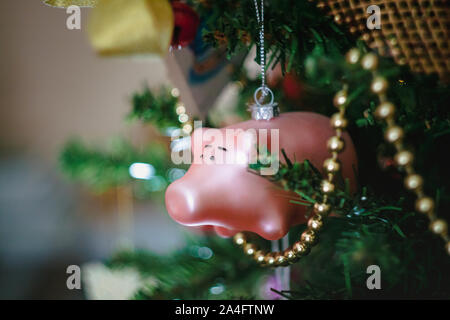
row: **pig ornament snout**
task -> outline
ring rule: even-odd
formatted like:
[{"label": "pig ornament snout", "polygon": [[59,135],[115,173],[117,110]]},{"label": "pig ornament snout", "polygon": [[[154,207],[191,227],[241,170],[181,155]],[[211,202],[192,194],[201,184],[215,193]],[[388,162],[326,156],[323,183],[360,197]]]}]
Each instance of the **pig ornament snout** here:
[{"label": "pig ornament snout", "polygon": [[[281,211],[289,210],[285,192],[278,190],[270,183],[261,189],[264,179],[243,169],[239,177],[233,177],[234,173],[229,173],[227,169],[215,166],[214,172],[206,177],[203,169],[188,171],[186,179],[180,179],[171,184],[166,191],[166,207],[172,218],[181,224],[190,226],[209,225],[214,226],[215,230],[219,235],[227,237],[233,235],[240,230],[245,230],[261,234],[265,239],[279,239],[287,233],[291,221],[284,219]],[[231,192],[216,182],[216,180],[228,185],[235,184]],[[235,179],[242,179],[242,175],[247,176],[245,182],[240,183]],[[278,197],[273,194],[278,193]]]}]

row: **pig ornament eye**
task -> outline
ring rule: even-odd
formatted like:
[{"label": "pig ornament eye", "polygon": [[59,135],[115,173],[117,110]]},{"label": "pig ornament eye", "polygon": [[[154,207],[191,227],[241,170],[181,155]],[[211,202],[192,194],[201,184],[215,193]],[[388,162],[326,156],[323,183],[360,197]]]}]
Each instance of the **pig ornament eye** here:
[{"label": "pig ornament eye", "polygon": [[[294,204],[289,200],[298,199],[296,194],[282,190],[267,179],[248,171],[248,165],[233,164],[224,166],[204,162],[197,164],[192,164],[186,174],[167,188],[165,199],[167,211],[174,220],[184,225],[193,226],[212,226],[220,236],[231,236],[240,231],[253,232],[269,240],[281,239],[292,226],[306,222],[306,207]],[[326,145],[329,138],[334,135],[328,118],[318,114],[305,112],[283,113],[269,121],[251,120],[221,129],[222,133],[227,129],[269,129],[277,129],[279,133],[279,147],[284,149],[288,157],[299,162],[308,159],[316,168],[320,169],[324,160],[329,157]],[[338,156],[342,166],[342,176],[348,178],[352,189],[356,186],[354,169],[358,164],[353,144],[349,136],[344,134],[346,149]],[[232,149],[223,150],[212,144],[199,150],[204,157],[215,156],[217,162],[219,153],[226,152],[228,156],[246,151],[239,145]],[[193,147],[195,142],[194,135],[202,133],[204,129],[194,131],[192,139]]]},{"label": "pig ornament eye", "polygon": [[[219,146],[218,145],[217,149],[225,152],[228,150],[225,147]],[[210,155],[209,158],[212,162],[213,161],[215,160],[215,156],[214,155]],[[205,145],[203,150],[207,149],[205,148],[210,148],[214,146],[208,144],[206,145]],[[200,156],[201,159],[204,159],[204,154],[203,152]]]}]

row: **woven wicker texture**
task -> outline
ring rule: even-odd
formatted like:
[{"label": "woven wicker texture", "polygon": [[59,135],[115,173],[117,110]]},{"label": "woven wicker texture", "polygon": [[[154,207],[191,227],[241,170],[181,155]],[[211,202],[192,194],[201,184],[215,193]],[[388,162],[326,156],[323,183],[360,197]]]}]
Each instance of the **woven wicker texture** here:
[{"label": "woven wicker texture", "polygon": [[[442,80],[448,81],[450,77],[450,60],[449,37],[450,22],[449,1],[445,0],[380,0],[376,1],[364,0],[309,0],[316,2],[318,7],[327,11],[329,15],[333,16],[336,23],[346,25],[351,33],[358,34],[372,48],[377,50],[380,55],[393,57],[396,62],[401,65],[407,64],[413,72],[429,74],[437,72]],[[372,30],[367,27],[367,20],[374,12],[367,13],[367,8],[372,5],[378,5],[381,13],[381,28]]]}]

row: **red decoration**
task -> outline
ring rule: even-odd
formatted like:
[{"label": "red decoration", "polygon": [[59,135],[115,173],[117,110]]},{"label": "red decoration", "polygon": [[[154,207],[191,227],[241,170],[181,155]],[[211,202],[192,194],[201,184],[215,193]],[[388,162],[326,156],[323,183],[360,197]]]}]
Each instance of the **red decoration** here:
[{"label": "red decoration", "polygon": [[[328,139],[335,134],[327,117],[315,113],[303,112],[283,113],[269,121],[251,120],[220,129],[197,129],[192,136],[193,163],[185,175],[171,184],[166,191],[166,207],[171,217],[179,223],[190,226],[213,225],[217,233],[223,236],[231,236],[240,231],[248,231],[256,233],[269,240],[275,240],[284,236],[292,226],[306,222],[304,206],[291,203],[290,200],[298,197],[279,188],[265,178],[248,171],[248,159],[244,157],[243,163],[230,164],[217,163],[218,156],[229,156],[234,159],[248,153],[250,148],[254,148],[257,142],[241,143],[234,141],[235,148],[224,150],[224,142],[211,137],[211,132],[220,132],[225,137],[225,129],[268,129],[267,142],[271,141],[271,129],[279,129],[279,146],[285,150],[289,158],[298,161],[309,160],[318,168],[322,168],[323,161],[331,156],[326,147]],[[344,134],[346,149],[339,155],[342,165],[343,178],[349,178],[351,188],[355,188],[354,166],[356,169],[357,159],[353,144],[349,136]],[[268,143],[267,148],[272,153],[274,152]],[[204,140],[199,144],[199,136]]]},{"label": "red decoration", "polygon": [[174,29],[172,39],[171,46],[176,48],[188,46],[195,38],[200,21],[199,17],[195,11],[191,7],[184,3],[177,1],[172,2],[172,6],[174,14]]},{"label": "red decoration", "polygon": [[273,88],[277,86],[279,84],[283,77],[282,74],[281,65],[279,62],[274,68],[270,68],[267,71],[266,78],[267,76],[267,82],[268,86]]},{"label": "red decoration", "polygon": [[302,96],[303,92],[303,85],[299,79],[295,74],[291,72],[292,73],[287,73],[283,79],[282,85],[284,94],[289,100],[296,101],[300,100]]},{"label": "red decoration", "polygon": [[282,74],[281,65],[277,64],[275,68],[268,71],[267,74],[267,82],[270,87],[277,87],[281,82],[281,87],[286,98],[292,101],[299,101],[302,97],[304,88],[303,84],[296,74],[293,72],[286,73],[284,77]]}]

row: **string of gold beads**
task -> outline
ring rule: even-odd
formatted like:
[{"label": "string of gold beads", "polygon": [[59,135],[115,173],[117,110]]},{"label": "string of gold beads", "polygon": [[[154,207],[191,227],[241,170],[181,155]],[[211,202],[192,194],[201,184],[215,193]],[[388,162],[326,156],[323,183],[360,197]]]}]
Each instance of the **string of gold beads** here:
[{"label": "string of gold beads", "polygon": [[342,135],[347,125],[347,121],[345,117],[345,112],[348,101],[347,96],[347,85],[335,95],[333,102],[340,112],[335,113],[331,118],[331,125],[335,129],[336,135],[331,137],[327,143],[327,148],[332,156],[324,161],[323,166],[326,173],[326,177],[321,183],[321,191],[323,195],[321,202],[316,202],[313,207],[313,214],[308,221],[306,230],[301,235],[300,240],[282,252],[266,252],[258,249],[256,245],[248,241],[246,235],[241,232],[237,233],[234,237],[234,242],[243,248],[244,252],[251,257],[262,266],[277,267],[286,266],[295,262],[309,253],[311,249],[318,241],[318,234],[324,225],[324,221],[331,209],[329,201],[329,195],[335,191],[334,179],[341,169],[341,165],[338,159],[338,155],[344,150],[345,146]]},{"label": "string of gold beads", "polygon": [[[182,127],[181,129],[183,133],[188,135],[191,134],[192,130],[193,130],[192,121],[186,111],[186,107],[185,106],[182,102],[178,101],[175,107],[175,111],[178,117],[178,121],[179,121]],[[171,95],[175,98],[179,98],[180,94],[180,92],[178,88],[172,88],[171,93]]]},{"label": "string of gold beads", "polygon": [[397,166],[404,169],[406,176],[404,180],[404,185],[406,189],[414,193],[417,198],[415,204],[416,211],[427,215],[430,222],[429,226],[431,231],[435,234],[440,236],[445,242],[445,247],[448,254],[450,254],[450,240],[446,221],[437,217],[435,211],[434,200],[423,192],[424,179],[420,175],[415,172],[413,165],[414,156],[412,152],[404,147],[403,141],[404,135],[404,130],[395,123],[395,114],[396,108],[394,104],[387,99],[386,92],[389,86],[388,81],[383,77],[378,74],[378,57],[373,53],[368,53],[361,57],[360,49],[354,48],[347,53],[346,59],[348,63],[353,64],[360,62],[363,69],[371,71],[373,77],[371,85],[371,91],[379,97],[379,104],[374,113],[376,118],[385,122],[387,127],[384,133],[385,140],[393,145],[396,150],[394,160]]}]

